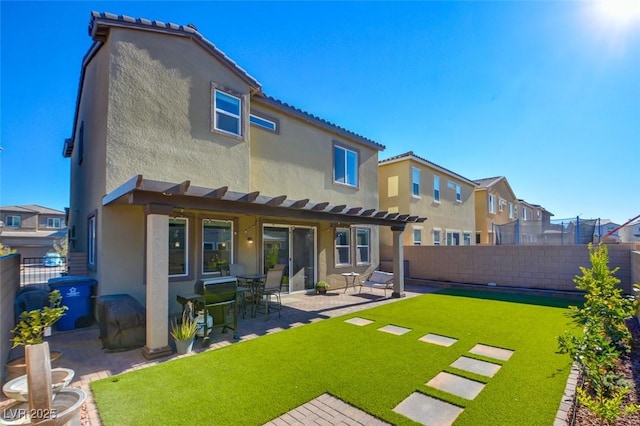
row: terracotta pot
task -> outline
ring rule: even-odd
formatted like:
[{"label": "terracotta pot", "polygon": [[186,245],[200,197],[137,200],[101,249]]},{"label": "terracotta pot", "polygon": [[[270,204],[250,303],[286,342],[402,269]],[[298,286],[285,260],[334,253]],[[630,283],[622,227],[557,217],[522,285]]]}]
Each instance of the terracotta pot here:
[{"label": "terracotta pot", "polygon": [[[6,379],[11,380],[26,374],[26,360],[24,356],[10,360],[6,363],[6,367],[8,378]],[[59,366],[62,352],[56,351],[50,351],[51,368],[55,368]]]}]

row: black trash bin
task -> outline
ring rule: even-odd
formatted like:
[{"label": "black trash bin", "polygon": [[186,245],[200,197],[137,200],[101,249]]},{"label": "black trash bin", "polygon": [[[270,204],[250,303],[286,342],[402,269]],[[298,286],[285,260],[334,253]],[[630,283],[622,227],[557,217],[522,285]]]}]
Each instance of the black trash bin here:
[{"label": "black trash bin", "polygon": [[77,328],[87,327],[92,323],[91,304],[92,289],[98,282],[91,277],[83,276],[63,276],[50,279],[48,283],[51,290],[59,290],[62,296],[61,305],[69,307],[64,316],[57,321],[56,326],[57,330],[71,330]]}]

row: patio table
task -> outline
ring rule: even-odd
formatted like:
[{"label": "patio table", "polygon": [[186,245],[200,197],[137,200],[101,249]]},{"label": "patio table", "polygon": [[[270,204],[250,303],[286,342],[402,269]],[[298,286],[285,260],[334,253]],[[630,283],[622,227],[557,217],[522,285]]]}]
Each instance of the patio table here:
[{"label": "patio table", "polygon": [[350,285],[352,286],[355,291],[356,289],[356,284],[355,286],[356,278],[361,274],[353,272],[348,272],[350,273],[342,273],[341,275],[345,277],[346,285],[344,292],[345,294]]},{"label": "patio table", "polygon": [[[258,305],[261,298],[264,287],[266,276],[265,274],[254,274],[242,274],[235,276],[240,280],[246,281],[251,297],[251,316],[255,317],[256,310],[256,306]],[[246,299],[244,299],[245,305],[246,303]]]}]

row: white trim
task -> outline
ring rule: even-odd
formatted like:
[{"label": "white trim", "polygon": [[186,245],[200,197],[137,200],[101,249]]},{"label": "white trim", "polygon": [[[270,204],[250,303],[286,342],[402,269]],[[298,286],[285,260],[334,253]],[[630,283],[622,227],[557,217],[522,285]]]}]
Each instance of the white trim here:
[{"label": "white trim", "polygon": [[[420,199],[421,189],[421,169],[417,167],[413,166],[411,168],[411,194],[413,198],[415,198]],[[417,172],[417,176],[418,180],[416,183],[414,173]],[[417,194],[415,193],[414,188],[415,185],[417,185]]]},{"label": "white trim", "polygon": [[[275,133],[277,132],[277,123],[274,121],[254,113],[251,113],[249,117],[250,124],[252,124],[256,126]],[[268,126],[272,124],[272,127]]]},{"label": "white trim", "polygon": [[495,204],[495,195],[491,194],[488,194],[488,211],[490,214],[494,214],[496,213]]},{"label": "white trim", "polygon": [[[332,169],[333,167],[333,182],[337,184],[341,184],[353,188],[358,188],[359,180],[359,167],[360,161],[359,156],[359,152],[355,150],[346,147],[337,143],[334,143],[332,148],[334,153],[332,154],[333,160]],[[344,182],[336,179],[336,162],[338,159],[336,155],[336,148],[344,151]],[[349,183],[348,180],[349,173],[348,164],[348,152],[355,154],[356,163],[355,178],[355,183]]]},{"label": "white trim", "polygon": [[[434,202],[435,202],[439,203],[441,198],[440,180],[440,176],[434,174],[433,177],[433,196]],[[437,198],[436,195],[436,190],[437,192]],[[436,181],[437,183],[437,188],[436,185]]]}]

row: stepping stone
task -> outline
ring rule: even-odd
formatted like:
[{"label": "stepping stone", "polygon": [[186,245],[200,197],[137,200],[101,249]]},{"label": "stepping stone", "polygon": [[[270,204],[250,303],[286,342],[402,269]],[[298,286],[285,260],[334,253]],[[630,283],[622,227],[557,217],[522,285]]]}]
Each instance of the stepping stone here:
[{"label": "stepping stone", "polygon": [[432,387],[469,400],[473,400],[482,390],[485,386],[485,384],[445,372],[441,372],[426,384]]},{"label": "stepping stone", "polygon": [[349,319],[344,321],[344,322],[358,326],[364,326],[374,322],[373,321],[358,317],[356,317]]},{"label": "stepping stone", "polygon": [[476,344],[469,352],[471,353],[488,357],[496,359],[505,361],[509,359],[514,352],[513,350],[504,349],[496,347],[480,344]]},{"label": "stepping stone", "polygon": [[393,325],[388,325],[378,329],[380,331],[396,335],[402,335],[407,333],[411,331],[412,330],[406,328]]},{"label": "stepping stone", "polygon": [[454,344],[458,340],[453,338],[452,338],[430,333],[424,336],[419,339],[421,341],[438,345],[448,347]]},{"label": "stepping stone", "polygon": [[453,363],[450,366],[455,368],[488,377],[493,377],[498,371],[501,367],[501,365],[496,364],[484,361],[482,361],[462,356]]},{"label": "stepping stone", "polygon": [[403,415],[414,421],[424,425],[435,426],[450,426],[462,412],[462,408],[431,397],[418,392],[414,392],[394,408],[393,411]]}]

